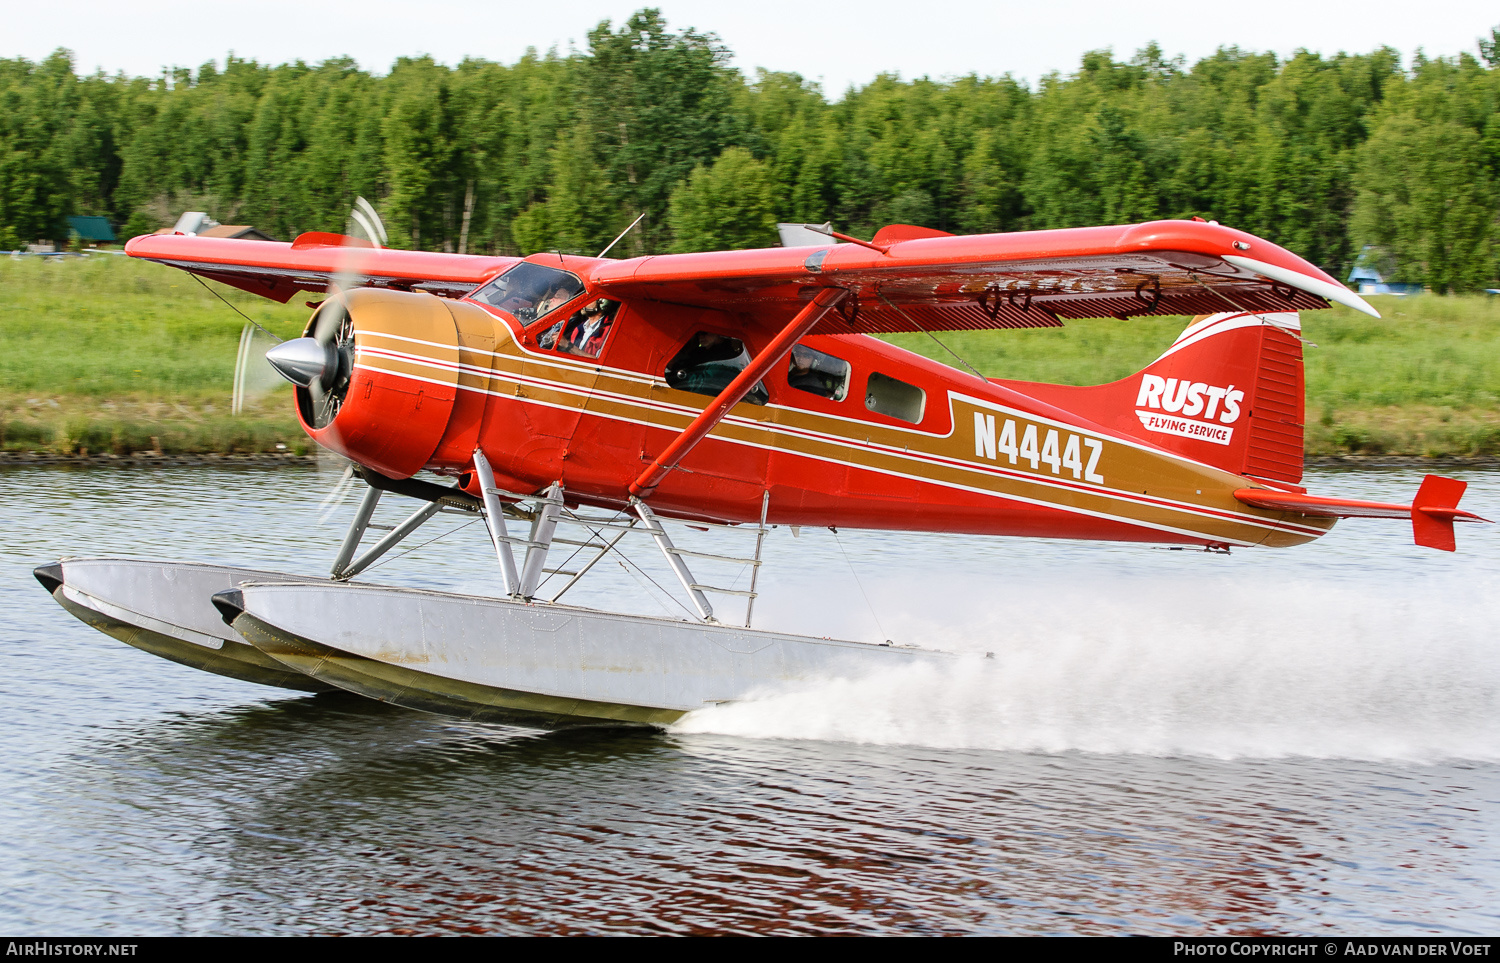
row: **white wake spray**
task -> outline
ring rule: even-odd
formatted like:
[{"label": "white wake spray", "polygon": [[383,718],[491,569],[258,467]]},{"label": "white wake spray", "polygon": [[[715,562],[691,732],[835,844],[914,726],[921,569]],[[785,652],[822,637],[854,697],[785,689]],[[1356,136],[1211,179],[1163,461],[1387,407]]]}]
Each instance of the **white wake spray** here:
[{"label": "white wake spray", "polygon": [[[950,580],[924,593],[907,586],[908,612],[881,615],[892,636],[958,653],[951,666],[829,681],[801,691],[771,695],[692,714],[680,723],[677,731],[959,748],[1248,757],[1312,756],[1423,761],[1441,758],[1500,759],[1500,587],[1493,578],[1425,577],[1409,583],[1293,580],[1220,575],[1180,579],[1111,578],[1104,588],[1075,578],[1038,578],[1023,584],[954,586]],[[880,586],[881,599],[897,598],[895,585]]]}]

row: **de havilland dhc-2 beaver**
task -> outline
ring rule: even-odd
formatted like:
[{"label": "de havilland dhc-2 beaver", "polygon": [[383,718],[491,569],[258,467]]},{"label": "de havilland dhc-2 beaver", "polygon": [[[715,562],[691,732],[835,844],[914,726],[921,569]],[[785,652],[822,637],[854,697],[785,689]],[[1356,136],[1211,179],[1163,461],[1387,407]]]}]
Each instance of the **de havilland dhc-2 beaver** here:
[{"label": "de havilland dhc-2 beaver", "polygon": [[[1484,521],[1457,506],[1465,483],[1429,474],[1408,505],[1310,495],[1299,483],[1303,468],[1304,381],[1299,313],[1337,303],[1379,317],[1364,301],[1307,261],[1259,237],[1203,220],[967,236],[895,224],[862,241],[819,225],[783,225],[783,247],[611,259],[544,252],[520,259],[386,249],[375,212],[361,199],[350,235],[305,233],[289,244],[165,233],[134,238],[126,252],[285,303],[301,292],[322,292],[302,337],[275,345],[265,356],[294,387],[299,422],[315,442],[348,458],[367,488],[327,579],[176,561],[73,557],[37,569],[36,576],[68,612],[119,639],[168,659],[243,680],[307,691],[343,689],[403,706],[528,727],[666,725],[693,710],[823,678],[957,657],[932,650],[814,638],[750,628],[763,534],[774,525],[1124,541],[1209,550],[1308,543],[1346,517],[1409,518],[1417,545],[1453,551],[1455,521]],[[1195,315],[1164,355],[1114,384],[1084,387],[990,379],[928,360],[871,336],[888,333],[1061,326],[1066,319]],[[484,519],[504,590],[491,598],[358,582],[361,572],[440,511]],[[649,537],[679,581],[690,620],[628,615],[562,603],[538,589],[561,578],[565,592],[633,533]],[[743,526],[756,536],[748,591],[713,588],[692,570],[728,557],[678,547],[678,525]],[[370,522],[382,496],[409,498],[417,509],[394,527]],[[719,622],[709,596],[745,596],[745,625]],[[584,561],[570,570],[546,567],[559,545]],[[387,531],[361,553],[370,528]]]}]

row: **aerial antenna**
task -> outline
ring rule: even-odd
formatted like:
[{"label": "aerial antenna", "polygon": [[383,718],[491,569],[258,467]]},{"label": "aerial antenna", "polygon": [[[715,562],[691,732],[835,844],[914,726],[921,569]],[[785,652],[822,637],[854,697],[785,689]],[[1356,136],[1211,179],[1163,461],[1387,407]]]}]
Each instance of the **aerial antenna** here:
[{"label": "aerial antenna", "polygon": [[642,212],[637,218],[608,245],[596,256],[602,258],[610,250],[644,219],[646,212]]}]

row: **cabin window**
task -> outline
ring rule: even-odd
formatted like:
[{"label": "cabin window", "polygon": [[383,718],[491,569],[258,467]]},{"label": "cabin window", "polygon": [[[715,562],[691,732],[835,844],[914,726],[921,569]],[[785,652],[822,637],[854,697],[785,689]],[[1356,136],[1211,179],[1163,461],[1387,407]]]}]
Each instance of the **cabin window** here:
[{"label": "cabin window", "polygon": [[471,298],[507,312],[524,324],[530,323],[569,301],[583,292],[585,286],[576,275],[554,268],[523,261],[472,294]]},{"label": "cabin window", "polygon": [[601,298],[588,303],[565,319],[560,319],[538,337],[537,344],[542,348],[593,359],[598,357],[611,329],[615,315],[620,307],[620,302]]},{"label": "cabin window", "polygon": [[[709,332],[698,332],[667,364],[663,377],[672,388],[716,397],[750,363],[750,355],[740,340]],[[769,393],[762,382],[758,382],[742,400],[763,406],[769,399]]]},{"label": "cabin window", "polygon": [[922,420],[925,406],[925,392],[920,388],[879,373],[871,373],[868,379],[866,395],[866,406],[868,410],[915,424]]},{"label": "cabin window", "polygon": [[842,401],[847,393],[851,369],[847,362],[797,343],[791,350],[787,378],[789,385],[793,388],[836,401]]}]

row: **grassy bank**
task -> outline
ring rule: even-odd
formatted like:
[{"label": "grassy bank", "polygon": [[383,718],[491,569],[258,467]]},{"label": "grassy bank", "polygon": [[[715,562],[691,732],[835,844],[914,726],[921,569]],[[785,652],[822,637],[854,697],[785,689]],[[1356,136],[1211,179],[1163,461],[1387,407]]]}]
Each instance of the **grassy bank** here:
[{"label": "grassy bank", "polygon": [[[0,446],[7,450],[213,452],[276,450],[277,445],[305,449],[309,444],[291,412],[289,387],[279,389],[253,403],[241,417],[230,414],[230,391],[243,319],[186,273],[113,255],[82,259],[0,259]],[[296,337],[310,312],[300,303],[284,306],[216,284],[217,292],[281,337]]]},{"label": "grassy bank", "polygon": [[[290,412],[288,388],[278,388],[237,417],[229,414],[230,390],[242,319],[184,272],[112,256],[57,261],[0,259],[0,446],[7,450],[221,452],[305,450],[308,444]],[[1423,296],[1409,299],[1374,298],[1381,321],[1341,308],[1304,315],[1307,352],[1309,454],[1500,455],[1500,298]],[[943,341],[989,376],[1079,384],[1103,383],[1131,374],[1158,356],[1188,321],[1184,317],[1072,322],[1064,329],[943,333]],[[237,307],[282,337],[296,337],[309,312],[300,302],[284,306],[215,284]],[[892,337],[893,342],[946,363],[952,357],[919,333]]]}]

